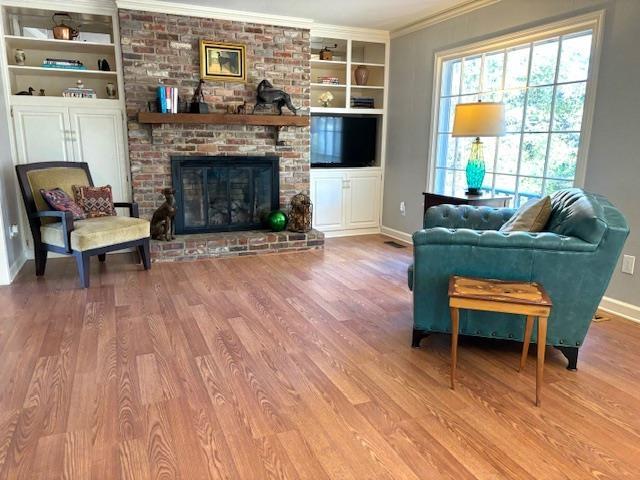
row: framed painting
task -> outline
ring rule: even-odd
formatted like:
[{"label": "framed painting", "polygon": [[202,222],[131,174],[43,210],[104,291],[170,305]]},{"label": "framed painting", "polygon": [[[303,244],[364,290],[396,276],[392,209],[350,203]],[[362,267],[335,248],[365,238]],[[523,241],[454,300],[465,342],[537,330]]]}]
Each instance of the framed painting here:
[{"label": "framed painting", "polygon": [[200,40],[200,62],[201,78],[208,80],[246,82],[246,58],[244,45],[236,44],[219,43],[205,40]]}]

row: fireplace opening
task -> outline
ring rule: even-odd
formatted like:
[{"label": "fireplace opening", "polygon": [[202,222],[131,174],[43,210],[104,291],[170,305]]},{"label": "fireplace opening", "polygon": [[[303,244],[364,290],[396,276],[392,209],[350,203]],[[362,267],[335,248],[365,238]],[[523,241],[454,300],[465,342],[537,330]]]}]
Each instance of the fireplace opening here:
[{"label": "fireplace opening", "polygon": [[274,156],[171,156],[172,177],[177,209],[175,220],[177,234],[250,230],[266,228],[266,220],[269,213],[279,208],[279,158]]}]

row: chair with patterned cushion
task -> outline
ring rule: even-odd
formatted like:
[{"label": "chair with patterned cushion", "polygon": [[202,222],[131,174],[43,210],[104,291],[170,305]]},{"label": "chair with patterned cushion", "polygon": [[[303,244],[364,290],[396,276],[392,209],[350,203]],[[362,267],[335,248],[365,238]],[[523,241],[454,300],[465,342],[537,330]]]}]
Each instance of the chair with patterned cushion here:
[{"label": "chair with patterned cushion", "polygon": [[41,194],[41,190],[60,189],[72,197],[72,185],[94,185],[86,162],[43,162],[15,166],[34,242],[34,251],[37,277],[44,275],[48,252],[75,256],[81,284],[84,289],[89,287],[89,273],[90,257],[96,254],[101,262],[105,261],[107,252],[136,247],[145,270],[150,269],[150,225],[148,221],[138,218],[138,207],[136,203],[114,202],[115,207],[129,208],[129,216],[106,216],[76,220],[71,212],[52,210]]}]

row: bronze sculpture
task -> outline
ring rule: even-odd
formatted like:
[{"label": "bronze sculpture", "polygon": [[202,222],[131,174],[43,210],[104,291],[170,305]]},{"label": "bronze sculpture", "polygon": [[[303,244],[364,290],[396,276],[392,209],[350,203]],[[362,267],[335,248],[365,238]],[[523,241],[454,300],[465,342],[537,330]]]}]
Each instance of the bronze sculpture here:
[{"label": "bronze sculpture", "polygon": [[252,112],[255,113],[256,108],[271,105],[275,105],[278,111],[279,115],[282,115],[282,107],[285,106],[296,115],[298,109],[292,104],[290,95],[282,90],[274,88],[272,84],[266,79],[260,82],[257,88],[257,100]]},{"label": "bronze sculpture", "polygon": [[208,106],[205,102],[203,91],[204,80],[200,79],[199,83],[194,92],[190,105],[190,112],[204,114],[208,113]]},{"label": "bronze sculpture", "polygon": [[165,201],[153,214],[150,227],[152,239],[170,241],[175,238],[175,227],[174,218],[176,214],[175,198],[174,196],[175,190],[171,188],[164,188],[162,192],[165,197]]}]

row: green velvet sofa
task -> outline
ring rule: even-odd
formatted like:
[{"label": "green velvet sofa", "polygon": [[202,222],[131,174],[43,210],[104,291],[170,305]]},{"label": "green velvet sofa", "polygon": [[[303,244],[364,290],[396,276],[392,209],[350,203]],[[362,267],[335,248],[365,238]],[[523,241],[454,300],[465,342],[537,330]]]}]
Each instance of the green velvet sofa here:
[{"label": "green velvet sofa", "polygon": [[[422,338],[433,332],[451,333],[447,291],[448,280],[451,275],[458,275],[537,282],[543,285],[554,303],[548,325],[547,343],[561,350],[569,361],[569,369],[576,369],[579,348],[583,343],[593,316],[606,290],[629,231],[625,218],[606,198],[573,188],[556,192],[552,197],[552,214],[544,232],[536,233],[521,232],[503,233],[498,231],[501,225],[514,214],[514,209],[444,205],[429,208],[425,215],[423,229],[413,234],[414,263],[409,269],[409,286],[413,292],[414,327],[412,346],[418,347]],[[460,334],[474,336],[522,341],[524,330],[524,318],[519,320],[512,315],[470,311],[460,311]]]}]

